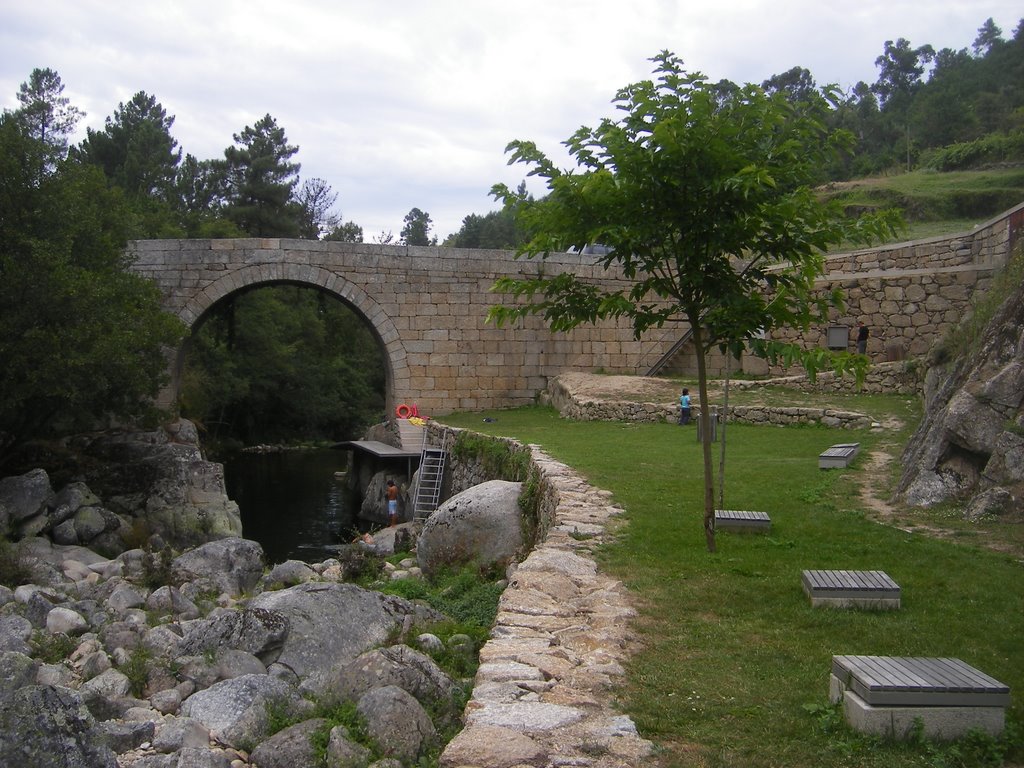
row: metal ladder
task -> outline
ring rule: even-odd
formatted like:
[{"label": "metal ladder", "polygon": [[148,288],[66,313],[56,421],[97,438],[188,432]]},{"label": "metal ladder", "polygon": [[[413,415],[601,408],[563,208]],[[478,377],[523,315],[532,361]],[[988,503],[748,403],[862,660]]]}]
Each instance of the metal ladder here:
[{"label": "metal ladder", "polygon": [[447,444],[448,434],[446,430],[442,434],[442,442],[440,446],[430,446],[427,440],[428,430],[424,428],[418,479],[414,496],[414,507],[413,516],[415,520],[423,521],[437,509],[440,498],[447,453]]}]

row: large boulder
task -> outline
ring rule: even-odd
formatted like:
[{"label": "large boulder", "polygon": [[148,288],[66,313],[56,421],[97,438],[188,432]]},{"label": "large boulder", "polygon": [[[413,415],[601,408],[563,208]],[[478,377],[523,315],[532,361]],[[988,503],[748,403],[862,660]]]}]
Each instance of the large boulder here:
[{"label": "large boulder", "polygon": [[176,579],[183,581],[192,581],[207,584],[218,591],[234,596],[242,595],[253,588],[262,577],[264,565],[264,554],[260,543],[251,540],[231,537],[209,542],[186,552],[173,560],[172,569]]},{"label": "large boulder", "polygon": [[43,469],[35,469],[25,474],[0,479],[0,529],[7,530],[9,525],[18,524],[41,513],[53,493],[48,474]]},{"label": "large boulder", "polygon": [[268,711],[274,709],[292,715],[297,715],[307,711],[313,706],[301,698],[293,687],[278,678],[258,675],[245,675],[220,682],[194,694],[185,701],[181,710],[182,714],[197,721],[210,731],[212,737],[226,744],[237,747],[250,747],[261,742],[269,736],[270,723]]},{"label": "large boulder", "polygon": [[518,502],[522,483],[492,480],[470,488],[444,502],[426,521],[417,541],[417,558],[420,568],[429,576],[447,567],[472,562],[485,566],[505,567],[520,554],[525,545]]},{"label": "large boulder", "polygon": [[427,713],[415,698],[397,686],[383,686],[369,691],[359,698],[356,708],[366,721],[368,734],[381,746],[386,756],[409,762],[416,760],[419,755],[436,743],[437,733]]},{"label": "large boulder", "polygon": [[282,615],[289,621],[290,629],[271,672],[282,672],[301,680],[328,672],[333,667],[350,661],[369,649],[382,644],[396,631],[401,629],[407,617],[416,624],[444,620],[442,615],[431,609],[394,596],[385,595],[350,584],[328,583],[307,583],[279,591],[265,592],[253,598],[249,604],[251,608],[268,610]]},{"label": "large boulder", "polygon": [[242,610],[225,612],[212,618],[188,622],[184,628],[184,638],[180,647],[181,653],[188,655],[200,655],[228,649],[246,652],[258,658],[264,663],[270,663],[276,660],[283,646],[289,630],[289,621],[282,613],[257,607],[249,607]]},{"label": "large boulder", "polygon": [[961,501],[970,516],[1024,508],[1024,403],[1024,283],[997,310],[983,332],[974,352],[929,370],[926,380],[926,408],[923,420],[905,448],[901,462],[904,468],[896,495],[903,501],[913,506],[930,506],[951,500]]},{"label": "large boulder", "polygon": [[370,650],[348,663],[337,666],[329,672],[303,685],[302,689],[320,700],[329,702],[355,700],[366,691],[377,687],[397,686],[416,698],[422,705],[432,707],[449,724],[456,720],[461,712],[463,690],[459,684],[450,677],[428,656],[404,644]]},{"label": "large boulder", "polygon": [[202,454],[195,426],[186,420],[180,419],[152,432],[111,432],[92,439],[83,448],[83,453],[91,462],[84,471],[89,488],[96,492],[114,512],[143,521],[145,529],[159,536],[174,549],[181,549],[215,539],[242,535],[239,507],[226,496],[222,464],[206,461]]},{"label": "large boulder", "polygon": [[104,735],[76,692],[69,689],[50,686],[29,685],[21,688],[0,700],[0,766],[31,766],[35,768],[66,768],[70,766],[88,766],[92,768],[117,768],[118,764],[116,756],[106,743]]}]

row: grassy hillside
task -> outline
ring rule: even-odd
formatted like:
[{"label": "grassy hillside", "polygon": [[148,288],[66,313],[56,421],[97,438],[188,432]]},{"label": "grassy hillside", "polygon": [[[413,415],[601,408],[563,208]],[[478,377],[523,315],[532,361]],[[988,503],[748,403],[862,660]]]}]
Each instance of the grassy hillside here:
[{"label": "grassy hillside", "polygon": [[852,214],[861,210],[895,207],[902,211],[908,228],[895,239],[907,240],[952,234],[969,230],[1024,201],[1024,167],[968,171],[940,172],[924,170],[901,174],[830,183],[821,189],[827,198],[840,200]]}]

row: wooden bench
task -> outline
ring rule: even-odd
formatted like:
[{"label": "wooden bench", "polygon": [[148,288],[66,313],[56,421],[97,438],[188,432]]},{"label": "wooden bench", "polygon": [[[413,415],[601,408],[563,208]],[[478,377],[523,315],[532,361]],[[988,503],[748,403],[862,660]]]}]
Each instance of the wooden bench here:
[{"label": "wooden bench", "polygon": [[955,740],[973,729],[980,729],[994,735],[1000,734],[1005,726],[1005,709],[1010,703],[1009,687],[958,659],[942,658],[835,655],[831,658],[830,698],[833,703],[842,702],[847,722],[859,731],[897,738],[908,738],[921,726],[925,737]]},{"label": "wooden bench", "polygon": [[803,589],[810,599],[812,607],[865,608],[875,608],[896,609],[900,607],[901,591],[899,585],[883,571],[827,570],[803,570],[802,575]]},{"label": "wooden bench", "polygon": [[771,519],[767,512],[732,510],[715,510],[715,525],[717,530],[726,530],[752,532],[766,532],[771,530]]},{"label": "wooden bench", "polygon": [[860,443],[835,444],[822,452],[819,456],[819,469],[840,468],[844,468],[848,466],[858,454],[860,449]]}]

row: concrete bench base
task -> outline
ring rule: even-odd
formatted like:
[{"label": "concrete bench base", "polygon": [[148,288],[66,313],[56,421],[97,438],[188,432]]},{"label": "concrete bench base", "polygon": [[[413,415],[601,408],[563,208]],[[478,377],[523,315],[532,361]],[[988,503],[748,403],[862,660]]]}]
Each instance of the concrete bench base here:
[{"label": "concrete bench base", "polygon": [[833,656],[830,680],[830,700],[833,704],[841,702],[848,725],[860,731],[900,739],[911,737],[920,721],[925,736],[936,739],[957,739],[972,729],[980,729],[996,737],[1005,728],[1005,708],[1010,704],[1010,692],[1007,686],[958,659],[872,656]]},{"label": "concrete bench base", "polygon": [[768,532],[771,528],[771,518],[766,512],[734,510],[715,510],[715,526],[717,530],[752,532]]},{"label": "concrete bench base", "polygon": [[832,703],[842,702],[845,721],[853,728],[863,733],[901,740],[908,740],[916,734],[919,720],[925,737],[936,740],[953,740],[961,738],[974,728],[995,736],[1001,734],[1005,727],[1005,709],[1001,707],[949,706],[874,706],[867,703],[852,691],[843,688],[842,683],[833,675],[830,682]]},{"label": "concrete bench base", "polygon": [[848,466],[858,454],[860,449],[860,443],[850,443],[848,444],[840,444],[834,445],[822,452],[819,456],[819,469],[840,468],[844,468]]},{"label": "concrete bench base", "polygon": [[891,610],[900,608],[901,591],[899,585],[883,571],[823,570],[803,570],[802,575],[802,583],[805,594],[810,598],[812,607],[879,609]]}]

